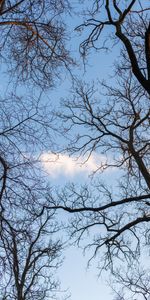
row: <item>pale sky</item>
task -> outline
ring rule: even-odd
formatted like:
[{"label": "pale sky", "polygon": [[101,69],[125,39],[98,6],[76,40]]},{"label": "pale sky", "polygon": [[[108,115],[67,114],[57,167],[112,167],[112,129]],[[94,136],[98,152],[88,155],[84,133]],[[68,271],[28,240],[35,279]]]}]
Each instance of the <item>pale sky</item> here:
[{"label": "pale sky", "polygon": [[[64,254],[66,258],[65,259],[63,265],[59,271],[58,269],[58,275],[62,284],[62,289],[69,288],[71,295],[71,300],[112,300],[113,298],[112,291],[106,284],[104,279],[98,277],[97,265],[93,263],[87,271],[87,257],[83,257],[81,250],[76,247],[68,248]],[[43,167],[47,172],[49,176],[51,184],[56,186],[60,184],[62,185],[68,181],[79,184],[82,176],[82,180],[87,180],[89,174],[90,174],[97,169],[99,163],[104,163],[106,159],[104,155],[93,154],[87,163],[82,165],[84,159],[80,158],[80,161],[76,161],[76,157],[69,157],[66,153],[56,156],[49,151],[49,153],[44,153],[41,158]],[[119,50],[116,46],[112,53],[106,54],[102,52],[100,53],[93,53],[89,57],[88,65],[85,74],[83,66],[77,73],[80,72],[79,76],[81,76],[83,80],[88,81],[107,79],[112,81],[113,79],[109,77],[113,64],[114,59],[116,59],[119,52]],[[51,100],[55,99],[57,100],[63,97],[68,97],[69,94],[70,84],[66,79],[60,89],[54,90],[47,95]],[[76,35],[73,31],[73,38],[72,43],[77,55],[79,46],[79,40]],[[114,175],[114,170],[106,171],[106,178],[110,182],[112,178],[112,171]],[[74,20],[69,20],[70,29],[76,26]],[[58,101],[56,105],[58,105]]]},{"label": "pale sky", "polygon": [[67,287],[70,289],[71,295],[71,300],[112,300],[112,292],[106,284],[104,278],[98,278],[98,271],[95,266],[91,267],[87,269],[87,261],[86,257],[84,257],[80,249],[75,248],[77,247],[71,247],[73,248],[67,250],[66,253],[66,258],[64,261],[62,268],[58,271],[59,277],[64,288]]},{"label": "pale sky", "polygon": [[[87,258],[83,256],[81,251],[75,247],[67,249],[64,254],[66,258],[65,259],[63,265],[59,271],[58,269],[58,275],[62,284],[62,289],[69,288],[71,295],[71,300],[100,300],[102,299],[109,300],[113,299],[111,292],[102,279],[97,277],[98,271],[95,263],[87,271],[86,267],[87,263]],[[75,180],[78,184],[78,179],[82,177],[83,180],[87,180],[88,175],[97,169],[99,165],[105,163],[105,156],[96,153],[92,155],[85,165],[84,161],[81,157],[80,161],[76,161],[76,157],[71,158],[66,154],[62,154],[57,157],[49,151],[48,153],[43,153],[41,159],[43,168],[47,171],[50,182],[55,183],[55,186],[60,183],[60,176],[61,178],[61,185],[68,180],[73,182]],[[80,76],[85,80],[91,81],[106,78],[109,71],[112,67],[115,52],[115,57],[117,60],[118,49],[116,48],[112,54],[96,53],[91,55],[85,73],[84,70],[83,65],[76,73],[80,72]],[[59,104],[59,99],[63,96],[68,96],[70,87],[70,82],[66,79],[65,83],[63,84],[55,90],[46,92],[45,96],[52,100],[52,105],[55,106],[55,103]],[[74,55],[79,57],[78,53],[79,45],[79,39],[81,42],[81,37],[77,39],[76,33],[73,32],[73,28],[77,25],[75,20],[70,18],[68,22],[73,35],[72,42],[74,51]],[[109,170],[107,175],[110,181],[111,173],[115,170]],[[2,88],[4,92],[4,84]]]},{"label": "pale sky", "polygon": [[[72,179],[73,181],[74,177],[75,177],[80,175],[85,176],[92,174],[97,171],[101,166],[101,170],[104,170],[106,165],[108,162],[108,157],[105,157],[105,155],[94,153],[93,152],[87,161],[85,157],[81,157],[79,158],[74,156],[70,156],[67,154],[54,154],[50,152],[46,153],[43,153],[40,158],[42,163],[43,168],[45,169],[50,177],[51,178],[56,180],[61,176]],[[111,168],[112,169],[108,168],[110,169],[106,171],[105,172],[109,173],[115,171],[115,169]],[[109,161],[112,162],[110,157]]]},{"label": "pale sky", "polygon": [[[105,279],[100,277],[98,279],[98,274],[97,263],[93,261],[87,270],[87,265],[88,255],[83,256],[83,251],[75,246],[67,248],[64,252],[65,259],[63,265],[58,272],[58,276],[60,279],[62,285],[62,289],[68,289],[71,294],[71,300],[101,300],[99,299],[112,300],[112,292],[105,282],[107,278],[105,273]],[[92,154],[90,158],[87,162],[83,164],[83,160],[80,156],[80,160],[75,159],[75,157],[70,157],[66,154],[55,155],[49,152],[50,153],[45,153],[41,156],[42,166],[46,171],[50,180],[51,184],[59,185],[63,186],[67,181],[74,182],[78,184],[86,182],[90,182],[88,175],[97,169],[98,165],[105,162],[106,158],[104,155]],[[109,182],[116,176],[116,169],[111,169],[106,171],[106,178],[108,178]],[[58,211],[58,215],[64,214],[63,219],[69,217],[69,214]]]}]

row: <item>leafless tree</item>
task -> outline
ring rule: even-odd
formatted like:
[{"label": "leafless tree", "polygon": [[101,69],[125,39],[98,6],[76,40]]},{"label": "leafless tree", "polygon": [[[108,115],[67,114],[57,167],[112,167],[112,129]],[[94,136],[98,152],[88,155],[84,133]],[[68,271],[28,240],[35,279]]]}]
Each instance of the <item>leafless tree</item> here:
[{"label": "leafless tree", "polygon": [[[40,99],[27,98],[11,94],[6,98],[2,98],[0,102],[1,114],[1,126],[0,139],[1,149],[0,158],[1,166],[0,170],[1,174],[0,181],[1,185],[0,196],[1,207],[3,211],[3,205],[8,206],[15,204],[16,206],[22,203],[23,199],[25,205],[25,198],[28,202],[28,197],[31,198],[31,190],[34,196],[34,189],[40,190],[40,182],[43,182],[39,176],[39,169],[37,164],[40,160],[40,153],[44,150],[52,148],[52,139],[51,124],[52,118],[49,110],[47,104],[40,103]],[[20,195],[20,200],[16,197]]]},{"label": "leafless tree", "polygon": [[[149,42],[150,36],[150,27],[148,14],[150,9],[148,3],[138,0],[129,1],[128,3],[123,3],[120,1],[115,0],[113,1],[106,0],[102,1],[97,0],[91,2],[91,6],[86,11],[85,21],[81,25],[77,27],[78,31],[88,28],[87,37],[81,44],[80,49],[82,55],[85,56],[87,52],[90,48],[101,49],[110,49],[110,42],[107,47],[107,41],[110,41],[109,31],[106,30],[109,28],[113,34],[113,38],[116,37],[115,41],[120,41],[126,54],[128,67],[132,70],[132,72],[140,84],[149,95],[150,93],[149,81],[150,79],[150,46]],[[108,37],[105,41],[99,39],[105,30]],[[89,16],[89,19],[86,17]],[[122,66],[123,68],[126,66]]]},{"label": "leafless tree", "polygon": [[9,220],[9,217],[6,213],[7,219],[3,216],[1,220],[0,245],[1,252],[0,257],[1,280],[0,285],[1,299],[16,299],[20,300],[31,299],[50,299],[56,296],[56,291],[58,292],[59,288],[59,284],[58,280],[54,279],[54,274],[61,262],[60,259],[60,255],[62,248],[62,244],[60,240],[53,237],[57,234],[58,228],[53,218],[53,214],[45,212],[41,216],[36,218],[26,214],[23,215],[23,211],[22,210],[20,219],[18,213],[13,220]]},{"label": "leafless tree", "polygon": [[[129,267],[133,261],[137,261],[144,250],[149,248],[149,230],[150,184],[149,161],[150,152],[149,131],[150,114],[149,105],[150,83],[150,31],[148,15],[150,9],[148,5],[136,0],[123,4],[122,1],[91,1],[92,6],[86,12],[86,20],[76,29],[88,29],[87,39],[82,43],[80,49],[81,53],[85,57],[89,48],[109,50],[111,43],[115,44],[120,42],[122,46],[120,60],[115,69],[116,83],[111,86],[104,82],[100,84],[99,93],[95,87],[78,81],[75,87],[72,99],[65,102],[65,111],[59,115],[65,122],[65,134],[75,128],[72,135],[74,137],[67,149],[72,154],[85,155],[85,160],[89,158],[95,151],[106,156],[106,160],[97,168],[97,174],[106,170],[117,169],[121,178],[117,184],[117,189],[112,190],[103,183],[91,184],[91,188],[84,186],[79,190],[73,185],[66,187],[59,197],[57,204],[50,195],[49,189],[43,181],[43,174],[37,163],[41,151],[49,147],[47,134],[51,123],[39,109],[39,104],[24,102],[16,96],[1,102],[1,154],[0,158],[1,186],[1,245],[5,254],[7,265],[5,270],[9,270],[6,280],[10,274],[10,286],[8,281],[3,291],[5,300],[10,290],[13,295],[17,296],[17,285],[22,284],[22,277],[25,271],[24,263],[19,273],[12,270],[14,259],[13,253],[18,253],[17,259],[22,259],[21,252],[27,264],[27,255],[18,248],[14,251],[16,241],[21,249],[29,236],[31,243],[27,245],[27,249],[31,248],[46,217],[49,209],[62,208],[74,215],[70,223],[71,234],[79,244],[82,240],[86,241],[85,249],[93,248],[92,257],[97,257],[101,254],[100,264],[103,269],[111,268],[113,274],[121,261]],[[58,1],[22,1],[17,2],[5,1],[1,2],[1,25],[3,29],[1,48],[1,56],[9,65],[12,73],[13,69],[22,82],[27,80],[43,87],[54,85],[53,78],[59,75],[59,67],[72,63],[64,44],[65,37],[64,24],[59,22],[67,3]],[[36,232],[32,235],[29,228],[20,226],[27,225],[30,219],[35,221],[42,220],[39,227],[31,228]],[[30,284],[27,272],[27,279],[22,290],[22,297]],[[106,28],[108,38],[105,43],[102,36]],[[27,299],[33,297],[35,290],[31,288]],[[16,213],[20,210],[21,221],[17,223]],[[40,292],[36,297],[47,297]],[[148,293],[143,290],[142,296],[147,297]],[[6,260],[1,257],[1,267]],[[121,274],[118,273],[118,280],[122,280]],[[11,258],[11,266],[8,260],[9,253]],[[135,282],[128,287],[131,289]],[[140,281],[141,291],[143,285]],[[14,279],[17,273],[18,279]]]},{"label": "leafless tree", "polygon": [[59,281],[55,278],[54,274],[61,262],[60,256],[62,248],[62,243],[59,237],[59,228],[54,217],[54,212],[45,210],[40,214],[42,207],[47,204],[46,195],[50,189],[46,181],[44,172],[42,171],[40,159],[40,154],[44,151],[52,149],[52,136],[51,123],[53,118],[47,105],[40,102],[41,99],[26,98],[12,94],[7,98],[1,98],[0,105],[1,124],[0,141],[1,146],[0,157],[0,261],[0,289],[1,299],[16,299],[20,300],[31,299],[46,299],[55,298],[57,293],[60,289]]},{"label": "leafless tree", "polygon": [[[56,296],[56,292],[59,288],[59,282],[54,280],[54,273],[60,263],[60,253],[62,249],[62,244],[59,238],[58,227],[54,219],[54,215],[51,211],[40,213],[43,206],[47,203],[46,196],[50,189],[47,183],[44,172],[41,167],[40,155],[43,151],[54,150],[54,140],[52,134],[52,123],[53,117],[50,107],[42,97],[37,95],[44,88],[50,88],[54,86],[61,73],[61,69],[70,71],[70,67],[73,63],[66,46],[68,38],[64,18],[71,11],[67,0],[58,1],[24,0],[13,1],[1,0],[0,5],[0,25],[1,29],[0,48],[1,70],[7,73],[5,82],[9,80],[7,91],[1,91],[0,104],[0,250],[0,287],[1,299],[16,299],[20,300],[31,299],[39,300],[52,298]],[[17,83],[14,88],[13,82]],[[33,88],[38,87],[38,91]]]},{"label": "leafless tree", "polygon": [[59,237],[59,228],[56,223],[54,216],[54,212],[50,211],[40,214],[42,207],[47,204],[46,196],[50,189],[46,180],[46,175],[42,169],[40,156],[43,151],[54,150],[54,141],[52,133],[52,123],[53,117],[50,109],[50,105],[42,101],[41,97],[33,99],[33,95],[19,96],[11,92],[7,97],[3,95],[0,100],[0,181],[0,278],[0,289],[1,299],[25,299],[54,299],[59,298],[57,292],[60,292],[60,286],[59,282],[55,276],[56,269],[60,266],[61,260],[60,256],[62,249],[62,243]]},{"label": "leafless tree", "polygon": [[150,274],[148,269],[144,269],[141,265],[137,264],[134,264],[131,266],[126,270],[124,269],[120,270],[114,274],[113,279],[113,283],[111,277],[111,285],[116,295],[115,300],[137,299],[140,299],[149,300],[150,296],[150,292],[149,279]]},{"label": "leafless tree", "polygon": [[69,69],[70,64],[73,62],[69,55],[69,53],[66,48],[67,35],[63,18],[63,14],[69,12],[69,5],[67,0],[58,1],[24,0],[17,1],[13,0],[11,1],[0,1],[0,24],[1,30],[0,53],[1,58],[3,63],[8,64],[8,71],[11,72],[11,80],[14,80],[14,74],[17,75],[18,82],[24,82],[28,81],[28,85],[33,83],[39,86],[46,87],[53,86],[57,77],[60,77],[60,68],[63,66]]},{"label": "leafless tree", "polygon": [[[70,154],[85,156],[85,161],[95,152],[107,157],[96,170],[99,175],[98,183],[91,183],[91,187],[85,185],[79,189],[74,185],[67,187],[59,196],[58,203],[50,203],[49,207],[61,208],[73,214],[70,224],[71,235],[78,244],[84,243],[85,249],[90,251],[92,257],[97,257],[101,268],[106,270],[110,267],[112,274],[117,274],[116,269],[122,262],[125,269],[125,261],[128,267],[133,265],[133,260],[137,261],[145,249],[149,250],[150,192],[150,171],[149,167],[150,157],[150,106],[149,102],[150,86],[149,70],[150,66],[150,29],[148,15],[150,8],[144,2],[134,0],[124,4],[120,1],[92,1],[92,9],[86,11],[90,18],[77,28],[79,30],[83,29],[88,30],[88,37],[81,45],[81,53],[86,56],[88,48],[107,48],[105,43],[100,46],[101,36],[106,27],[114,28],[107,43],[116,43],[121,42],[120,61],[115,64],[115,76],[111,85],[105,82],[100,83],[96,86],[79,82],[75,83],[72,99],[64,101],[64,112],[59,114],[64,123],[64,130],[65,134],[69,133],[70,142],[66,149]],[[107,170],[116,170],[120,175],[119,181],[111,187],[100,180]],[[142,300],[149,294],[149,290],[145,293],[141,287]],[[136,292],[136,298],[140,299],[140,293]],[[137,292],[136,283],[132,282]]]}]

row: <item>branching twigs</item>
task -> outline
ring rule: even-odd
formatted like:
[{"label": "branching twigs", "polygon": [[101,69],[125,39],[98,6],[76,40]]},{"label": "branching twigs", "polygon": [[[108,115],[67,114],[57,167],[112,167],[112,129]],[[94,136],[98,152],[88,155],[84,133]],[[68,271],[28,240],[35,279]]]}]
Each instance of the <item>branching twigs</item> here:
[{"label": "branching twigs", "polygon": [[[47,241],[44,241],[44,236],[46,232],[50,234],[49,225],[52,233],[52,229],[51,216],[45,211],[40,217],[35,220],[30,220],[24,219],[23,223],[19,222],[19,226],[16,226],[14,219],[13,221],[14,225],[3,217],[1,221],[0,246],[3,250],[3,255],[0,259],[0,264],[4,271],[4,276],[6,274],[9,281],[5,291],[2,286],[3,278],[1,278],[0,291],[1,289],[1,295],[9,297],[9,293],[10,293],[19,300],[28,297],[32,297],[36,295],[36,299],[41,299],[41,294],[45,294],[44,299],[47,299],[51,293],[52,294],[56,292],[57,289],[53,290],[53,285],[58,286],[58,283],[53,281],[53,273],[50,280],[49,275],[45,273],[52,268],[56,269],[60,265],[59,259],[60,251],[62,246],[59,240],[53,243],[50,237]],[[42,280],[42,288],[37,287],[38,281],[40,277]],[[4,261],[5,256],[9,257],[9,260],[7,259]],[[49,278],[49,283],[47,283],[47,278]],[[11,289],[14,284],[14,290]],[[57,231],[55,227],[54,232]]]},{"label": "branching twigs", "polygon": [[32,83],[37,84],[41,87],[48,87],[53,86],[56,78],[60,77],[60,68],[63,67],[70,71],[70,66],[74,63],[70,56],[69,51],[67,51],[65,43],[67,37],[62,15],[65,10],[65,12],[69,10],[68,5],[66,0],[64,0],[57,6],[57,0],[45,3],[45,1],[32,1],[15,1],[14,2],[4,1],[3,9],[1,9],[0,16],[0,26],[3,31],[1,37],[1,57],[5,58],[5,63],[9,63],[9,69],[15,62],[15,71],[16,77],[21,82],[27,81],[31,84]]},{"label": "branching twigs", "polygon": [[[118,2],[114,1],[105,0],[102,5],[101,11],[104,7],[103,14],[107,14],[106,20],[101,20],[102,17],[99,18],[100,12],[96,9],[95,18],[89,19],[84,23],[77,28],[86,27],[90,27],[92,28],[90,33],[85,41],[81,43],[81,54],[83,49],[84,56],[89,48],[97,48],[96,44],[100,39],[101,34],[104,29],[109,26],[114,27],[116,35],[125,47],[127,52],[131,67],[133,73],[137,79],[150,96],[149,66],[150,65],[149,58],[149,43],[150,35],[148,27],[145,33],[145,42],[143,46],[145,49],[145,53],[147,64],[146,69],[147,67],[147,72],[148,76],[144,75],[141,69],[136,52],[136,48],[134,46],[134,41],[130,39],[130,37],[126,28],[126,20],[130,14],[130,23],[132,26],[132,14],[134,14],[133,9],[134,5],[139,1],[134,0],[130,2],[126,8],[120,8]],[[138,9],[138,15],[142,14],[150,8],[145,7],[140,12]],[[119,14],[118,19],[114,14],[114,10]],[[91,10],[91,14],[93,17],[92,12]]]},{"label": "branching twigs", "polygon": [[[120,62],[115,65],[115,77],[111,85],[103,82],[99,83],[96,88],[78,80],[74,86],[72,100],[64,100],[59,117],[64,125],[64,131],[61,125],[61,132],[69,133],[70,141],[65,149],[72,155],[84,156],[86,162],[92,156],[97,158],[97,177],[103,180],[103,174],[109,177],[113,185],[110,189],[104,184],[98,183],[90,187],[84,186],[79,189],[71,185],[58,195],[57,202],[50,197],[48,206],[43,207],[42,211],[46,209],[62,209],[71,214],[70,233],[77,245],[82,243],[86,250],[92,248],[93,252],[92,258],[97,257],[101,268],[109,268],[114,272],[118,265],[132,264],[133,260],[137,260],[149,244],[149,231],[150,213],[149,209],[150,205],[150,170],[149,166],[150,156],[150,144],[149,140],[150,132],[149,124],[150,120],[149,99],[150,88],[147,59],[145,53],[145,33],[149,30],[147,25],[149,21],[146,14],[147,9],[140,10],[139,16],[132,11],[137,1],[128,1],[126,9],[120,1],[101,1],[100,11],[98,1],[94,1],[96,8],[91,13],[90,18],[83,23],[80,27],[91,30],[87,38],[81,45],[81,52],[83,46],[83,55],[91,47],[98,49],[97,45],[102,38],[102,33],[106,27],[113,27],[116,35],[123,44],[120,55]],[[70,137],[73,128],[73,138]],[[115,178],[120,174],[120,179]]]}]

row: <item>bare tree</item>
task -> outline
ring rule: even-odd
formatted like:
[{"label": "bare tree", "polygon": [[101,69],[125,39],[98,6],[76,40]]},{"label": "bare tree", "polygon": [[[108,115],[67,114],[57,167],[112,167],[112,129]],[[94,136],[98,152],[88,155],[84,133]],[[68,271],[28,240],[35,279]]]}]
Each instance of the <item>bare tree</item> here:
[{"label": "bare tree", "polygon": [[[105,41],[103,40],[101,41],[101,45],[99,45],[101,36],[106,29],[109,28],[113,29],[113,38],[117,37],[116,42],[120,41],[124,48],[126,54],[128,66],[142,87],[150,94],[149,79],[150,81],[150,47],[149,43],[150,35],[150,27],[148,15],[150,9],[148,3],[143,3],[142,1],[134,0],[127,3],[123,3],[120,1],[108,1],[110,0],[98,1],[91,1],[91,6],[86,11],[85,22],[78,26],[76,30],[88,29],[88,35],[86,39],[81,43],[80,50],[82,55],[85,56],[87,52],[90,48],[110,50],[110,42],[107,47],[107,41],[110,41],[110,37],[108,32],[106,30],[108,37]],[[89,16],[89,19],[86,17]]]},{"label": "bare tree", "polygon": [[67,0],[61,1],[44,1],[38,0],[34,1],[30,0],[10,1],[1,1],[0,8],[0,24],[2,32],[0,46],[0,53],[2,61],[3,62],[8,64],[8,70],[12,73],[11,80],[17,75],[18,82],[24,82],[28,81],[28,85],[33,83],[39,86],[46,87],[52,87],[57,77],[60,77],[60,68],[63,66],[69,69],[70,64],[73,62],[69,55],[69,53],[66,48],[65,44],[67,40],[67,35],[63,18],[63,14],[69,12],[69,5]]},{"label": "bare tree", "polygon": [[120,270],[114,274],[113,279],[113,281],[111,277],[111,285],[112,289],[115,291],[116,297],[113,299],[117,300],[136,299],[142,299],[149,300],[150,296],[149,275],[150,277],[149,269],[144,269],[140,264],[140,267],[138,263],[136,265],[135,263],[131,266],[127,268],[129,269],[125,270],[125,269]]},{"label": "bare tree", "polygon": [[40,214],[42,207],[47,204],[46,195],[50,190],[46,181],[44,172],[42,170],[40,160],[40,154],[47,149],[52,149],[52,136],[51,123],[53,118],[47,104],[44,105],[40,98],[38,99],[18,97],[11,93],[8,98],[2,98],[0,102],[1,125],[0,140],[1,145],[0,162],[0,171],[1,175],[0,180],[0,237],[0,287],[1,299],[16,299],[20,300],[31,299],[46,299],[55,298],[60,288],[59,280],[55,279],[54,274],[61,262],[60,256],[62,249],[62,243],[59,237],[59,228],[54,217],[54,212],[45,210]]},{"label": "bare tree", "polygon": [[[28,197],[31,198],[31,192],[31,190],[34,196],[34,188],[40,191],[40,181],[42,185],[42,181],[39,177],[39,168],[38,164],[40,160],[40,153],[44,150],[52,148],[52,139],[51,124],[52,118],[49,110],[47,104],[40,103],[41,99],[25,98],[11,94],[6,98],[2,98],[0,102],[1,112],[1,130],[0,134],[1,152],[0,158],[1,166],[0,170],[1,174],[0,182],[1,182],[0,198],[2,211],[3,209],[3,205],[9,206],[14,204],[17,205],[22,204],[23,198],[25,203],[25,199],[30,203],[31,199],[28,201]],[[16,197],[20,195],[20,200]]]},{"label": "bare tree", "polygon": [[[99,92],[92,86],[77,82],[72,99],[65,102],[65,111],[59,115],[65,122],[65,134],[75,127],[73,138],[67,149],[72,154],[85,155],[85,161],[95,151],[106,155],[106,161],[99,166],[97,171],[105,172],[105,170],[114,168],[120,171],[120,179],[113,191],[103,183],[99,183],[92,187],[84,186],[78,190],[73,184],[63,190],[56,204],[53,197],[49,197],[50,193],[49,189],[43,181],[43,174],[38,164],[39,153],[44,149],[48,149],[48,137],[50,122],[36,106],[27,102],[23,103],[19,97],[18,103],[16,95],[14,102],[17,108],[12,109],[12,101],[7,100],[5,110],[3,108],[5,99],[2,99],[1,152],[0,160],[1,166],[1,244],[5,254],[7,265],[5,270],[11,270],[10,283],[6,281],[4,297],[8,295],[9,289],[15,298],[22,282],[22,277],[25,271],[27,280],[21,288],[23,298],[30,285],[31,280],[22,264],[20,272],[12,270],[14,259],[13,253],[18,253],[17,259],[21,259],[21,252],[27,264],[27,255],[18,248],[14,251],[16,240],[21,250],[23,248],[24,229],[27,237],[31,237],[27,248],[31,248],[43,223],[36,227],[34,236],[22,225],[24,220],[41,220],[49,209],[62,208],[74,215],[70,223],[71,234],[79,244],[85,239],[85,249],[93,249],[92,257],[96,257],[101,254],[100,264],[103,269],[110,268],[114,275],[120,262],[131,266],[132,260],[138,260],[144,249],[149,248],[149,230],[150,184],[149,161],[150,152],[149,131],[150,112],[149,107],[150,81],[149,73],[150,49],[149,42],[150,30],[148,17],[149,7],[136,0],[124,4],[120,1],[107,1],[92,1],[92,8],[86,11],[90,18],[76,29],[88,29],[88,37],[81,45],[80,50],[85,58],[88,49],[92,47],[96,49],[110,49],[110,43],[120,42],[124,46],[121,50],[120,61],[116,66],[116,84],[111,86],[106,83],[101,83]],[[63,23],[58,22],[65,7],[64,2],[56,1],[19,1],[19,2],[3,1],[1,5],[1,25],[3,29],[1,52],[2,58],[9,63],[11,71],[15,71],[21,81],[33,82],[43,87],[53,85],[53,75],[59,76],[59,67],[63,65],[67,66],[71,62],[68,53],[65,49],[64,40],[65,36]],[[99,45],[103,33],[106,28],[110,28],[112,38],[108,37],[108,44],[102,42],[102,46]],[[31,286],[27,299],[33,297],[35,291]],[[39,290],[35,297],[48,297]],[[21,222],[16,224],[19,209]],[[8,257],[9,253],[11,258],[11,264],[9,264]],[[37,263],[43,265],[43,259]],[[2,256],[1,265],[5,261]],[[12,276],[18,276],[17,280]],[[148,295],[143,292],[142,296]],[[120,283],[122,277],[120,272]]]},{"label": "bare tree", "polygon": [[34,217],[28,214],[23,214],[23,210],[20,218],[18,213],[13,220],[9,220],[7,215],[7,219],[3,216],[1,220],[0,245],[1,252],[0,257],[1,281],[0,283],[1,299],[16,299],[20,300],[31,299],[50,299],[54,297],[59,290],[59,284],[58,280],[54,279],[54,274],[61,262],[60,255],[62,248],[62,243],[58,238],[54,238],[58,230],[57,223],[56,225],[52,213],[45,212],[39,217]]},{"label": "bare tree", "polygon": [[[73,214],[70,223],[71,235],[79,245],[83,243],[86,250],[90,251],[92,258],[98,257],[99,268],[106,269],[110,268],[113,274],[117,274],[121,263],[124,269],[126,262],[128,269],[133,266],[133,261],[137,261],[143,255],[143,251],[149,249],[150,193],[150,171],[149,167],[150,155],[150,126],[150,113],[149,96],[150,92],[149,63],[149,45],[150,31],[148,15],[150,8],[140,1],[128,1],[125,8],[121,1],[92,1],[92,10],[85,11],[92,16],[77,28],[91,30],[87,38],[81,45],[81,52],[84,56],[90,47],[99,48],[103,30],[107,27],[113,27],[114,38],[107,41],[119,42],[123,44],[120,54],[120,61],[115,64],[115,78],[112,85],[102,82],[96,86],[79,82],[75,84],[72,99],[64,101],[64,112],[59,114],[64,123],[64,133],[69,132],[69,140],[71,140],[66,149],[70,154],[85,156],[85,161],[95,152],[107,157],[96,170],[99,175],[98,183],[91,183],[91,187],[85,185],[79,189],[74,185],[67,186],[59,196],[58,203],[50,202],[49,207],[61,208]],[[107,169],[111,171],[113,169],[121,175],[119,181],[111,187],[100,180]],[[137,282],[132,281],[135,288],[136,298],[141,300]],[[141,297],[148,297],[149,291],[143,292],[141,284]],[[102,40],[102,49],[107,48]],[[128,289],[132,289],[131,281]]]},{"label": "bare tree", "polygon": [[[62,244],[59,238],[58,227],[54,219],[54,215],[52,211],[40,213],[42,206],[47,204],[46,196],[50,189],[41,166],[40,156],[42,152],[55,149],[55,142],[52,135],[52,123],[53,117],[50,107],[37,91],[30,92],[36,87],[41,93],[41,89],[50,88],[55,85],[55,81],[60,77],[62,67],[70,71],[70,67],[73,63],[66,46],[68,38],[64,18],[70,11],[68,0],[56,1],[27,0],[9,1],[0,1],[0,25],[1,29],[0,50],[0,55],[2,67],[7,73],[6,80],[10,82],[6,92],[2,91],[0,99],[0,247],[1,251],[0,258],[0,285],[1,299],[16,299],[20,300],[31,299],[40,300],[54,298],[59,287],[59,282],[52,277],[60,263],[60,253],[62,249]],[[17,83],[14,89],[13,82]]]}]

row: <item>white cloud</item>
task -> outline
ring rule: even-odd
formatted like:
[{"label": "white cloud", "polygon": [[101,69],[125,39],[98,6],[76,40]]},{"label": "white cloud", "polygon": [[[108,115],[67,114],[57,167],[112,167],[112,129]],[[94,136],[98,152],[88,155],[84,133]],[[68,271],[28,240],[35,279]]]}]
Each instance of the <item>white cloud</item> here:
[{"label": "white cloud", "polygon": [[48,173],[51,177],[55,178],[62,175],[65,176],[70,176],[72,177],[83,173],[88,175],[93,172],[97,170],[100,166],[104,166],[106,162],[106,157],[96,154],[92,154],[86,162],[85,163],[85,158],[83,159],[78,159],[74,157],[71,157],[66,154],[62,154],[44,153],[41,157],[41,161],[44,168]]}]

